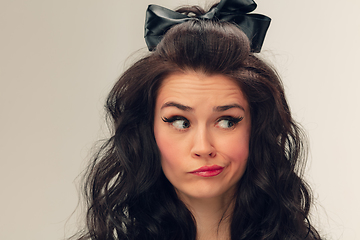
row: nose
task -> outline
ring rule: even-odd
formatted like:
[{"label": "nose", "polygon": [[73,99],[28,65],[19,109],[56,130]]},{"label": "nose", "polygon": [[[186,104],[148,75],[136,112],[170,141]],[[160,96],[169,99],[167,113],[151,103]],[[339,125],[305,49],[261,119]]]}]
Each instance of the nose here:
[{"label": "nose", "polygon": [[213,145],[212,144],[209,134],[206,130],[207,129],[198,129],[195,134],[192,147],[191,152],[192,157],[198,158],[205,157],[215,157],[216,155],[216,151]]}]

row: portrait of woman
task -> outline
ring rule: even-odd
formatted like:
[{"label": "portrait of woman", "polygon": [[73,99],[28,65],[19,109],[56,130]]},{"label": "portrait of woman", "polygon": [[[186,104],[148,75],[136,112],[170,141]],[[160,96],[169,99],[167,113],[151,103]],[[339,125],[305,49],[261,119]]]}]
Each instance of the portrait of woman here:
[{"label": "portrait of woman", "polygon": [[257,8],[255,2],[223,0],[206,11],[197,6],[179,8],[176,12],[154,5],[148,7],[145,28],[145,36],[149,49],[154,51],[138,61],[125,71],[108,95],[106,107],[112,122],[112,135],[96,155],[88,170],[85,182],[86,199],[88,203],[86,231],[79,239],[147,239],[202,240],[269,239],[321,239],[308,217],[311,204],[311,192],[302,177],[305,146],[301,130],[292,118],[285,96],[282,84],[275,71],[253,53],[260,51],[264,36],[271,20],[263,15],[249,15],[245,14]]},{"label": "portrait of woman", "polygon": [[[342,87],[353,80],[347,72],[324,68],[322,64],[330,64],[331,60],[319,60],[321,54],[327,55],[329,51],[322,50],[316,37],[319,32],[329,33],[322,24],[301,20],[308,32],[296,20],[285,21],[270,1],[234,0],[206,1],[206,3],[161,1],[151,3],[143,0],[136,4],[144,19],[126,9],[135,8],[129,3],[122,3],[123,17],[112,15],[114,3],[87,2],[86,7],[79,3],[62,3],[64,8],[46,3],[42,9],[49,9],[38,16],[39,33],[43,31],[60,46],[73,43],[81,33],[92,32],[86,38],[89,42],[94,41],[92,47],[84,48],[81,42],[58,55],[44,45],[45,50],[33,55],[35,60],[41,58],[58,63],[57,68],[37,68],[33,71],[27,70],[33,85],[40,83],[47,91],[17,88],[20,97],[40,95],[39,102],[30,97],[21,104],[35,103],[45,113],[39,115],[44,129],[35,123],[36,108],[11,108],[14,117],[22,109],[21,120],[7,121],[9,127],[16,123],[23,133],[16,138],[21,151],[15,151],[6,140],[2,146],[14,154],[3,156],[10,159],[28,159],[16,163],[6,161],[3,170],[16,166],[17,172],[3,171],[3,176],[12,176],[13,181],[3,181],[5,192],[3,206],[11,206],[4,210],[4,230],[0,234],[1,239],[22,238],[22,231],[17,231],[19,224],[23,225],[29,239],[46,239],[55,232],[56,238],[71,240],[225,240],[287,239],[292,240],[339,239],[340,234],[347,240],[357,239],[349,220],[358,210],[353,203],[359,199],[358,193],[347,188],[345,181],[352,187],[357,175],[344,173],[343,165],[350,164],[353,148],[341,145],[343,141],[354,147],[359,141],[337,129],[352,126],[353,134],[359,129],[345,109],[354,105],[355,97],[350,93],[358,85],[352,84],[345,95]],[[110,56],[103,62],[106,48],[114,57],[120,54],[107,45],[121,47],[122,57],[131,55],[123,70],[111,78],[93,75],[98,71],[109,72]],[[90,116],[75,120],[90,108],[102,124],[106,121],[109,131],[102,137],[83,133],[93,127]],[[318,160],[317,151],[310,151],[310,147],[321,146],[317,137],[322,125],[329,126],[326,121],[332,121],[328,133],[321,138],[329,147]],[[66,157],[64,153],[78,147],[74,142],[81,142],[78,134],[88,138],[81,156]],[[337,220],[334,206],[329,201],[342,193],[348,204],[342,204],[343,214]],[[72,85],[65,84],[61,68],[88,73],[77,80],[72,74]],[[78,61],[95,61],[98,70],[71,64],[66,56],[81,56]],[[73,180],[77,176],[77,193],[69,194],[61,188],[65,185],[55,178]],[[7,4],[10,13],[40,12],[37,7]],[[137,52],[138,44],[127,41],[135,38],[128,33],[140,26],[142,33],[141,44],[147,48]],[[57,19],[53,13],[67,9],[61,13],[72,12],[78,21],[66,23],[66,18]],[[118,36],[121,41],[109,40],[113,29],[103,24],[111,22],[121,28]],[[306,61],[291,63],[295,59],[290,52],[282,53],[282,46],[306,57]],[[97,103],[105,106],[105,116],[87,100],[103,94],[103,99],[96,98]],[[344,51],[339,47],[330,50],[337,64]],[[73,38],[60,36],[65,27],[72,27]],[[76,207],[80,218],[74,222],[67,218]],[[326,119],[309,120],[308,116],[317,116],[318,111],[326,115]],[[42,39],[30,34],[27,44],[34,44]],[[96,56],[87,54],[88,49],[95,47],[101,49]],[[292,68],[301,78],[294,77],[286,67],[294,65],[298,68]],[[292,3],[284,3],[288,12],[299,5]],[[331,190],[325,191],[324,178],[331,184]],[[318,96],[325,96],[326,89],[332,97],[314,100]],[[353,41],[349,38],[347,46],[356,51]],[[5,89],[13,89],[17,81],[12,81]],[[104,78],[102,85],[90,80]],[[74,174],[71,179],[64,173],[70,171]],[[342,84],[334,83],[333,78],[341,79]],[[344,161],[339,166],[333,162],[338,159]],[[47,71],[53,76],[44,81]],[[78,166],[70,169],[69,160]],[[85,29],[89,20],[93,29]],[[133,46],[129,53],[125,54],[127,46]],[[305,112],[313,108],[317,110],[311,114]],[[317,68],[323,70],[319,79]],[[343,34],[347,36],[347,28],[343,27]],[[16,218],[18,224],[8,224]],[[61,135],[53,129],[61,128]],[[129,19],[140,19],[141,24]],[[18,105],[15,97],[12,106]],[[4,137],[10,130],[4,129]],[[84,159],[80,167],[78,159]],[[54,212],[62,211],[62,217]],[[320,27],[315,30],[307,26]],[[29,65],[33,62],[24,58]]]}]

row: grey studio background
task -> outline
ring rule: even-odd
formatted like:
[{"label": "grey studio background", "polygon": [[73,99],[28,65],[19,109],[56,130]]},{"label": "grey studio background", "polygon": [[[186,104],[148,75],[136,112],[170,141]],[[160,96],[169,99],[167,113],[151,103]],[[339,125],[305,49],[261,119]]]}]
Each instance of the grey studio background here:
[{"label": "grey studio background", "polygon": [[[76,219],[81,209],[70,218],[78,203],[78,176],[86,165],[96,141],[106,136],[107,130],[104,120],[103,102],[108,91],[124,69],[147,51],[143,37],[143,24],[147,5],[153,3],[172,8],[185,4],[209,5],[215,1],[195,0],[105,0],[0,0],[0,191],[0,240],[39,240],[62,239],[75,231],[77,224]],[[269,15],[272,20],[261,55],[268,59],[278,70],[283,80],[294,116],[305,128],[309,136],[311,149],[306,177],[313,188],[317,206],[313,211],[313,219],[320,232],[329,239],[360,240],[360,188],[359,126],[360,108],[359,58],[360,54],[360,0],[336,0],[303,1],[287,0],[257,0],[258,6],[255,12]]]}]

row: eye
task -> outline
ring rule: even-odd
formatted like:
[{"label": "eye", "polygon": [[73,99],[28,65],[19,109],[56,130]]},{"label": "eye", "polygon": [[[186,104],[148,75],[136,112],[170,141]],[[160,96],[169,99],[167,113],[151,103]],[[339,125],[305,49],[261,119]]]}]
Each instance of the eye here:
[{"label": "eye", "polygon": [[162,120],[170,124],[174,127],[179,130],[183,130],[188,128],[190,127],[190,123],[189,120],[183,117],[179,116],[175,116],[170,118],[163,117]]},{"label": "eye", "polygon": [[233,128],[244,118],[242,117],[237,117],[226,116],[219,118],[216,123],[216,125],[217,127],[226,129]]}]

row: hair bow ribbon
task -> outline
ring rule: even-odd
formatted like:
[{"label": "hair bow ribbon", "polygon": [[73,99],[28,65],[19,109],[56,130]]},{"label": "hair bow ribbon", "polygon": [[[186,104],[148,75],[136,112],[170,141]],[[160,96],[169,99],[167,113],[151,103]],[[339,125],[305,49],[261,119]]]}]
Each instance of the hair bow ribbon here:
[{"label": "hair bow ribbon", "polygon": [[[215,19],[221,21],[226,21],[234,24],[242,30],[248,37],[251,43],[251,48],[252,52],[260,52],[267,30],[270,24],[271,19],[265,15],[259,14],[248,14],[257,8],[257,4],[252,0],[222,0],[218,5],[203,15],[196,17],[200,19]],[[146,13],[145,28],[145,40],[149,50],[153,51],[160,41],[165,33],[173,26],[187,21],[193,18],[157,5],[149,5]]]}]

